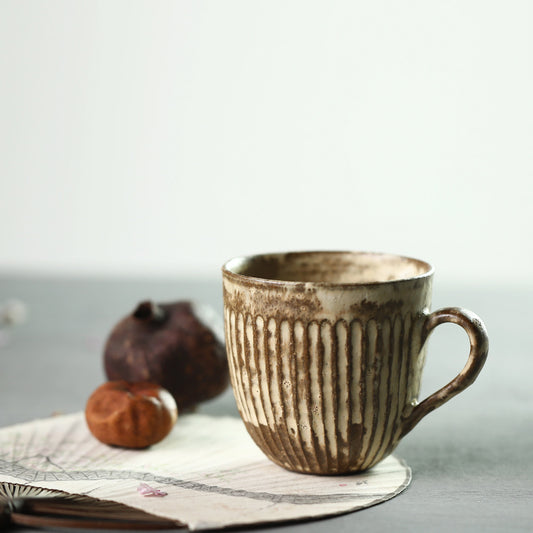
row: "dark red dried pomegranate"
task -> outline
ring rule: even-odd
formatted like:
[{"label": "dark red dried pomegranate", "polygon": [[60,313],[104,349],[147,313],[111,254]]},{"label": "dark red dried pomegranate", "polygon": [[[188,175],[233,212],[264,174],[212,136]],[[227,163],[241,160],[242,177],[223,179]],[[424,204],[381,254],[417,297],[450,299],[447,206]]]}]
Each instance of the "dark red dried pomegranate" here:
[{"label": "dark red dried pomegranate", "polygon": [[125,380],[129,382],[151,381],[167,389],[173,396],[181,412],[191,410],[200,402],[213,398],[225,390],[229,383],[228,366],[224,344],[212,324],[204,317],[206,308],[187,301],[159,304],[147,300],[139,304],[132,314],[121,320],[113,329],[107,341],[104,351],[104,364],[108,380]]}]

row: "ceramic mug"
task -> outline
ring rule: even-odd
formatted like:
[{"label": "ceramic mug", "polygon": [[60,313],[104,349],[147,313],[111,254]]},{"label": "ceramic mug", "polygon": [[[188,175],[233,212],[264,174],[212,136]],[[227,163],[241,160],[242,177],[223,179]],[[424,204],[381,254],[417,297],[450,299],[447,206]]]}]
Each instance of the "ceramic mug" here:
[{"label": "ceramic mug", "polygon": [[[433,267],[424,261],[390,254],[358,252],[296,252],[235,258],[223,266],[225,332],[231,380],[240,414],[252,439],[272,461],[292,471],[320,474],[336,474],[361,471],[369,468],[390,454],[402,438],[427,414],[473,383],[484,363],[488,352],[488,338],[482,321],[472,312],[455,307],[430,312]],[[453,322],[464,328],[470,340],[470,353],[466,365],[459,375],[440,390],[418,403],[426,340],[433,329],[443,322]]]}]

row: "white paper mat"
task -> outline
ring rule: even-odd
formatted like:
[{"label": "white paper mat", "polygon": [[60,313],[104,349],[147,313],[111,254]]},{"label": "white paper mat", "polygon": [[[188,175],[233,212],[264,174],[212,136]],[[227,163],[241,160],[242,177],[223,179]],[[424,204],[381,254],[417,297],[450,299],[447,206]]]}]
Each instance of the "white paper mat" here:
[{"label": "white paper mat", "polygon": [[[240,419],[193,414],[181,416],[171,434],[160,443],[146,450],[139,451],[110,447],[100,443],[88,432],[82,412],[4,428],[0,428],[0,481],[22,484],[114,501],[186,524],[191,529],[211,529],[224,527],[320,517],[358,510],[392,498],[407,487],[411,478],[411,469],[392,455],[366,473],[342,476],[314,476],[288,472],[267,459],[249,437]],[[141,482],[165,491],[166,497],[144,497],[136,490]]]}]

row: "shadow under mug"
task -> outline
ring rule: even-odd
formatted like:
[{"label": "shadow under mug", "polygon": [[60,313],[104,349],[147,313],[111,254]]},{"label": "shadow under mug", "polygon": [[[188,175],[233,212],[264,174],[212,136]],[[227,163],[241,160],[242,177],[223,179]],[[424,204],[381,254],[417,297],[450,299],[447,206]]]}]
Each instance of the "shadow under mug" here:
[{"label": "shadow under mug", "polygon": [[[296,252],[235,258],[223,266],[224,311],[225,331],[231,379],[238,408],[247,430],[260,449],[274,462],[292,471],[319,474],[338,474],[368,469],[391,453],[402,438],[427,414],[473,383],[485,362],[488,351],[488,337],[482,321],[472,312],[454,306],[430,312],[433,267],[424,261],[396,255],[361,252]],[[466,365],[459,375],[440,390],[418,403],[426,340],[436,326],[445,322],[457,323],[469,334],[470,352]]]}]

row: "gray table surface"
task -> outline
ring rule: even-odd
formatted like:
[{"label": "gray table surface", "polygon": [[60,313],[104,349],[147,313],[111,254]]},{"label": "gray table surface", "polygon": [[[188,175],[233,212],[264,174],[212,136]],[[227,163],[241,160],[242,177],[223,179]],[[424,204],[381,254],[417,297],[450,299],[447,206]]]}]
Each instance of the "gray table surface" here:
[{"label": "gray table surface", "polygon": [[[394,454],[405,459],[413,471],[413,482],[405,492],[389,501],[358,512],[311,522],[254,528],[253,531],[299,532],[340,531],[435,531],[533,531],[533,358],[531,346],[533,290],[464,287],[452,289],[440,288],[436,279],[432,308],[451,305],[467,307],[480,315],[487,325],[491,344],[487,363],[474,385],[426,418],[402,442]],[[55,412],[73,412],[82,410],[90,393],[105,380],[102,367],[102,347],[110,328],[140,300],[150,298],[160,301],[192,299],[209,304],[222,313],[220,281],[147,280],[17,279],[0,277],[0,301],[13,297],[23,300],[29,308],[28,321],[11,331],[8,339],[0,349],[0,427],[47,416]],[[455,376],[465,363],[468,349],[466,334],[457,326],[443,325],[431,336],[421,396],[427,396]],[[229,390],[223,395],[199,408],[204,413],[238,415],[232,394]]]}]

